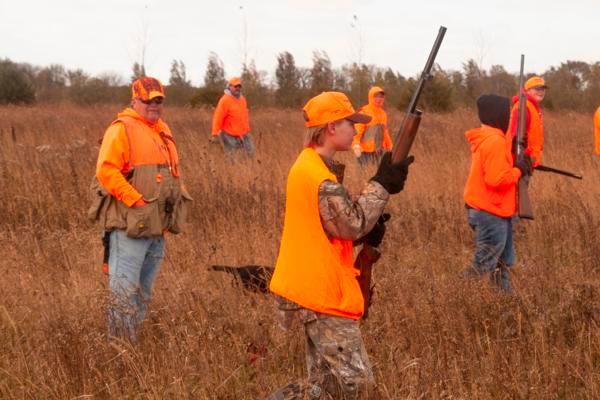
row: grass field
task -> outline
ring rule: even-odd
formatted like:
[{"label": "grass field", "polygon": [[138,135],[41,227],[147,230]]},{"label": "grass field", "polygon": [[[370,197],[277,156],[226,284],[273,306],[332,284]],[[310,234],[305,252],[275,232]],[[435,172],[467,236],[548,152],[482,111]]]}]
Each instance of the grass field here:
[{"label": "grass field", "polygon": [[[81,108],[66,106],[0,107],[0,399],[176,398],[181,399],[261,399],[278,386],[305,375],[302,330],[283,332],[277,326],[272,298],[244,293],[232,285],[229,277],[206,269],[211,264],[275,264],[283,218],[286,173],[300,150],[303,128],[299,111],[257,110],[251,114],[257,158],[232,165],[224,160],[220,147],[209,144],[210,112],[166,107],[165,118],[173,130],[181,156],[185,181],[195,201],[187,232],[168,237],[167,254],[155,286],[153,302],[138,345],[106,340],[107,277],[102,274],[100,230],[85,219],[88,202],[87,189],[94,169],[99,139],[119,107]],[[475,114],[467,109],[448,114],[425,115],[413,152],[416,157],[404,192],[392,198],[387,209],[393,214],[375,271],[376,293],[370,317],[361,327],[378,384],[370,399],[600,399],[600,158],[593,155],[592,115],[554,113],[545,115],[546,139],[543,163],[583,173],[583,182],[537,172],[530,188],[536,220],[519,224],[516,230],[517,266],[513,272],[515,296],[502,296],[485,283],[465,283],[460,275],[472,256],[472,234],[467,223],[461,195],[469,164],[469,150],[463,133],[478,124]],[[338,157],[347,163],[346,185],[356,193],[374,171],[360,171],[349,153]],[[400,114],[390,115],[393,131],[399,124]]]}]

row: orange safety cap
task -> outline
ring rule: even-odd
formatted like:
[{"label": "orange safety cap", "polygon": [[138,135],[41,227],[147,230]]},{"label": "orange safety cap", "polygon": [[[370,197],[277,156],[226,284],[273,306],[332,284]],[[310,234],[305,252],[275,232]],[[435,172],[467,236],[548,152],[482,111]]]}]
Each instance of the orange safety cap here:
[{"label": "orange safety cap", "polygon": [[545,83],[544,79],[538,76],[533,76],[527,80],[524,86],[524,89],[527,90],[537,87],[547,88],[547,86]]},{"label": "orange safety cap", "polygon": [[323,92],[309,100],[304,107],[303,111],[306,127],[312,127],[343,119],[347,119],[353,122],[366,124],[372,119],[369,115],[356,113],[346,94],[339,92]]},{"label": "orange safety cap", "polygon": [[164,90],[162,85],[158,79],[149,77],[142,77],[133,82],[132,87],[132,98],[139,98],[142,100],[151,100],[157,97],[165,97]]},{"label": "orange safety cap", "polygon": [[232,86],[241,85],[242,83],[241,78],[239,77],[232,77],[228,82],[229,85]]}]

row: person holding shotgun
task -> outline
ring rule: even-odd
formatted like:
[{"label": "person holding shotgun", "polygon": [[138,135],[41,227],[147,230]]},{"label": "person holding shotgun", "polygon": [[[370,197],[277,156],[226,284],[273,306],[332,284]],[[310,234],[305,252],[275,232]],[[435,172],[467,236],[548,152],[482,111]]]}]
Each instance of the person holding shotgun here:
[{"label": "person holding shotgun", "polygon": [[353,242],[359,240],[375,248],[381,243],[385,230],[384,220],[381,216],[390,194],[397,194],[403,189],[413,157],[409,157],[399,163],[390,164],[391,152],[384,156],[376,173],[367,184],[357,200],[353,201],[342,183],[343,166],[332,160],[336,152],[350,150],[355,132],[354,123],[369,123],[370,116],[356,113],[346,95],[339,92],[324,92],[309,100],[303,109],[307,131],[303,149],[289,172],[286,193],[285,218],[279,253],[269,289],[282,299],[281,303],[288,312],[293,312],[303,321],[306,338],[305,348],[308,372],[308,382],[291,383],[270,394],[269,399],[329,398],[326,394],[337,399],[356,399],[374,377],[362,339],[358,321],[364,313],[364,301],[353,260]]},{"label": "person holding shotgun", "polygon": [[510,110],[510,103],[508,98],[491,94],[480,96],[477,100],[477,106],[481,127],[467,131],[465,135],[471,147],[472,158],[470,170],[464,192],[464,200],[467,208],[468,222],[475,233],[475,251],[472,265],[465,270],[465,276],[479,278],[489,272],[491,282],[505,292],[509,294],[512,290],[508,268],[515,264],[512,227],[512,218],[517,211],[516,196],[516,188],[520,178],[532,174],[532,159],[526,155],[514,163],[511,151],[512,138],[505,133],[509,126]]},{"label": "person holding shotgun", "polygon": [[[527,143],[525,152],[532,157],[534,168],[540,165],[543,147],[544,138],[543,119],[540,105],[545,97],[547,87],[543,78],[537,76],[533,76],[526,81],[523,89],[526,97],[526,129]],[[519,94],[513,96],[510,126],[509,132],[514,139],[517,134],[517,127],[519,104]]]}]

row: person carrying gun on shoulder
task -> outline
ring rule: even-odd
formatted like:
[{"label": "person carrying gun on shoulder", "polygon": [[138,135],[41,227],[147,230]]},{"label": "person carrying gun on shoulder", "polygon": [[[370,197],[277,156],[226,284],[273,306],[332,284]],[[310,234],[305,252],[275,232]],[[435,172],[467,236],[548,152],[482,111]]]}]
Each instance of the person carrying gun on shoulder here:
[{"label": "person carrying gun on shoulder", "polygon": [[291,383],[272,393],[268,398],[272,400],[315,398],[356,399],[374,378],[359,328],[359,321],[364,311],[364,299],[357,279],[358,271],[354,266],[352,243],[358,239],[375,247],[382,241],[385,228],[382,213],[390,195],[398,193],[403,189],[412,156],[397,164],[390,164],[390,152],[384,156],[376,174],[368,183],[357,200],[353,201],[342,183],[342,176],[334,173],[342,168],[332,160],[335,152],[350,150],[355,132],[354,123],[369,123],[370,116],[356,113],[346,95],[339,92],[324,92],[309,100],[303,109],[307,130],[305,146],[289,172],[286,193],[285,218],[279,253],[269,289],[282,299],[281,303],[286,305],[287,312],[293,312],[303,321],[306,338],[305,350],[309,375],[308,382]]},{"label": "person carrying gun on shoulder", "polygon": [[508,268],[515,264],[515,253],[513,243],[512,219],[517,210],[516,195],[516,186],[521,176],[531,175],[532,161],[528,155],[515,164],[511,152],[512,137],[505,133],[509,127],[510,109],[510,102],[508,98],[495,95],[483,95],[476,100],[481,127],[467,131],[465,135],[471,147],[472,158],[470,170],[464,192],[469,224],[475,233],[475,251],[472,265],[465,270],[465,276],[479,278],[489,272],[491,283],[507,293],[512,293],[512,287]]},{"label": "person carrying gun on shoulder", "polygon": [[359,109],[359,113],[367,115],[371,117],[371,121],[366,124],[359,123],[355,125],[357,133],[354,138],[352,146],[354,154],[357,156],[359,164],[364,167],[370,163],[377,164],[380,160],[383,153],[392,149],[392,141],[388,129],[387,115],[383,107],[385,96],[384,89],[375,85],[369,90],[368,97],[368,104]]}]

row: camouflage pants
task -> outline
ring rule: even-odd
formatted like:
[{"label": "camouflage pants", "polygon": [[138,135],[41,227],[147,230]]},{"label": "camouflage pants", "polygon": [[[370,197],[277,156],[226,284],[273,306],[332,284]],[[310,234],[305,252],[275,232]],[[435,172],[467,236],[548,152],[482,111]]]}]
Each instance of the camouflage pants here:
[{"label": "camouflage pants", "polygon": [[373,378],[370,364],[359,329],[359,322],[348,318],[339,317],[317,313],[306,309],[302,309],[297,312],[304,323],[305,333],[306,358],[308,373],[308,380],[289,384],[277,390],[268,397],[269,400],[314,399],[357,399],[361,392]]}]

